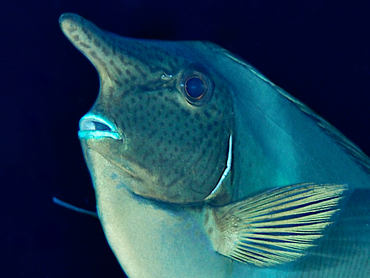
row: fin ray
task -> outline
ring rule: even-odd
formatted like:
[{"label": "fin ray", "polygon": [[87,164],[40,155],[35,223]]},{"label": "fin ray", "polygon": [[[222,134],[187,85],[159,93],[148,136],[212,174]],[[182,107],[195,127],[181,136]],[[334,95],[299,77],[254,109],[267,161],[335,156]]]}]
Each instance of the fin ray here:
[{"label": "fin ray", "polygon": [[339,203],[343,198],[343,192],[347,189],[346,185],[334,184],[322,184],[306,183],[278,188],[226,206],[213,209],[213,220],[209,222],[217,228],[210,234],[215,250],[224,255],[238,261],[263,267],[276,265],[293,261],[305,255],[305,251],[309,248],[316,245],[314,241],[323,236],[323,230],[332,223],[331,218],[339,209]]}]

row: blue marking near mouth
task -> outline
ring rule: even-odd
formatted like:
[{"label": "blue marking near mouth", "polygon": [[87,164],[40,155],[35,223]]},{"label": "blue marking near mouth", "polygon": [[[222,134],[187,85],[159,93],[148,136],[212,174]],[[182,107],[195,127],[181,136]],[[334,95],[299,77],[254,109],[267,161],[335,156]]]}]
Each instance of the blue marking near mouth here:
[{"label": "blue marking near mouth", "polygon": [[101,131],[97,130],[93,131],[80,131],[82,130],[78,131],[78,137],[81,139],[94,139],[105,138],[110,137],[110,138],[118,140],[122,138],[121,137],[118,133],[114,132]]},{"label": "blue marking near mouth", "polygon": [[118,132],[115,125],[111,122],[105,118],[89,113],[84,116],[80,119],[79,126],[80,130],[78,132],[78,137],[81,139],[89,139],[110,138],[117,140],[122,138]]}]

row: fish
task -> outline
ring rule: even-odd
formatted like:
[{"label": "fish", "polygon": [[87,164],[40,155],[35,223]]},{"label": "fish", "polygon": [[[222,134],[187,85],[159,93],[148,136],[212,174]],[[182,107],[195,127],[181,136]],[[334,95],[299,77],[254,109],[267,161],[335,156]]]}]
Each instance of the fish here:
[{"label": "fish", "polygon": [[62,31],[71,43],[88,58],[99,74],[100,86],[98,98],[89,112],[80,119],[78,135],[85,160],[91,176],[97,203],[97,212],[91,214],[100,220],[106,238],[124,272],[131,278],[155,277],[190,277],[219,278],[256,277],[370,277],[370,160],[358,147],[322,118],[301,102],[270,81],[260,72],[241,58],[213,43],[204,41],[162,41],[122,37],[99,28],[83,17],[70,13],[60,15],[59,23]]}]

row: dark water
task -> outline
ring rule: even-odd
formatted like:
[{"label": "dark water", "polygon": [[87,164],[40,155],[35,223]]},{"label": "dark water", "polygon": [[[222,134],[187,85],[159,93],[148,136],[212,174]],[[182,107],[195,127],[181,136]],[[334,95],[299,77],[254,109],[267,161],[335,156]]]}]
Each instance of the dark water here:
[{"label": "dark water", "polygon": [[0,86],[0,169],[1,239],[0,277],[124,277],[106,242],[99,223],[95,219],[60,208],[52,203],[51,198],[55,196],[93,211],[95,204],[93,191],[77,138],[77,122],[93,103],[98,93],[98,79],[94,68],[64,37],[58,26],[58,16],[64,12],[75,12],[85,17],[104,29],[126,36],[174,40],[210,40],[238,54],[258,68],[271,80],[310,106],[360,146],[366,153],[370,155],[370,113],[369,109],[370,97],[370,5],[364,2],[303,0],[289,6],[283,1],[241,1],[232,3],[201,0],[157,1],[142,0],[88,1],[76,0],[70,1],[17,1],[0,4]]}]

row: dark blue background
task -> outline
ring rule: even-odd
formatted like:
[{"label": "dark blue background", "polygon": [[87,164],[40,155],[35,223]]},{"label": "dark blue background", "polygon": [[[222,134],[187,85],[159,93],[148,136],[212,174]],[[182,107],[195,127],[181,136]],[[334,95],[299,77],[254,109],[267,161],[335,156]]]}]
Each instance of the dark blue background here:
[{"label": "dark blue background", "polygon": [[62,12],[73,12],[82,15],[104,29],[126,36],[172,40],[210,40],[238,54],[255,66],[271,80],[314,109],[362,148],[366,153],[370,154],[369,110],[370,76],[370,11],[368,1],[332,1],[312,0],[288,1],[270,0],[220,1],[194,0],[161,1],[143,0],[84,1],[80,0],[1,1],[0,10],[0,203],[1,222],[0,231],[0,277],[124,277],[107,244],[98,220],[53,205],[51,197],[56,196],[82,207],[94,210],[94,194],[77,138],[78,119],[91,107],[98,93],[98,77],[92,65],[72,46],[59,29],[58,18]]}]

